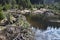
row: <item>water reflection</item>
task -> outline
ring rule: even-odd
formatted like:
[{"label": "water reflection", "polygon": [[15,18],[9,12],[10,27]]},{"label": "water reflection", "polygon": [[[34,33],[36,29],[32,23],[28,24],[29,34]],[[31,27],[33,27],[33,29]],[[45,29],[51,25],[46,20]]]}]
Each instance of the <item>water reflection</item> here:
[{"label": "water reflection", "polygon": [[34,29],[32,29],[34,33],[35,31],[35,40],[60,40],[60,28],[58,29],[54,28],[56,29],[48,27],[47,30],[43,31],[42,31],[38,29],[32,28]]}]

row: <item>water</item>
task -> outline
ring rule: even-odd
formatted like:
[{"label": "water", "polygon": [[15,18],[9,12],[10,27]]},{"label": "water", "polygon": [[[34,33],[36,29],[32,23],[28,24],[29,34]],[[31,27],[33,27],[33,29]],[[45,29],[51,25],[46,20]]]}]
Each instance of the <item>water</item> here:
[{"label": "water", "polygon": [[49,28],[48,26],[47,30],[42,32],[42,31],[38,29],[34,29],[33,27],[33,32],[35,32],[35,40],[60,40],[60,28],[58,29],[54,28],[56,29],[52,28]]}]

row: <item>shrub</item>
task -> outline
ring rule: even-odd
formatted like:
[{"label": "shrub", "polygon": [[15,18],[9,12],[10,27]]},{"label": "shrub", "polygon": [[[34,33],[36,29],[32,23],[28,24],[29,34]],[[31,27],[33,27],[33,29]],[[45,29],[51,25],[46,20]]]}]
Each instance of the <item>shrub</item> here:
[{"label": "shrub", "polygon": [[3,11],[0,11],[0,21],[4,19],[5,18],[3,14]]},{"label": "shrub", "polygon": [[3,11],[2,10],[3,8],[0,4],[0,21],[4,19]]},{"label": "shrub", "polygon": [[11,4],[6,4],[3,6],[3,10],[6,10],[11,9]]},{"label": "shrub", "polygon": [[0,11],[4,8],[2,7],[4,6],[0,5]]}]

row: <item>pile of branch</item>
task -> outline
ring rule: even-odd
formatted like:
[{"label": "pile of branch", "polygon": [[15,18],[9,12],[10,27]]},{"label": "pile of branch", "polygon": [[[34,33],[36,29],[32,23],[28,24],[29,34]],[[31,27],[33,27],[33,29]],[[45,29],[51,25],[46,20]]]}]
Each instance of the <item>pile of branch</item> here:
[{"label": "pile of branch", "polygon": [[30,29],[21,27],[15,26],[11,27],[13,26],[9,26],[7,27],[3,30],[0,32],[0,39],[3,40],[34,40],[33,34],[31,30]]}]

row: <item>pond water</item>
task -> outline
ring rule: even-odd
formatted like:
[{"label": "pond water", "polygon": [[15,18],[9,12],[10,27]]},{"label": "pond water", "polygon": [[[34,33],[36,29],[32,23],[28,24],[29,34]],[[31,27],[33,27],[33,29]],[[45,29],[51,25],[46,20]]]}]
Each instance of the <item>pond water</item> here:
[{"label": "pond water", "polygon": [[32,29],[34,33],[35,31],[35,38],[34,36],[35,40],[60,40],[60,28],[58,29],[54,28],[56,29],[48,27],[47,30],[43,31],[42,31],[38,29],[32,28],[34,29]]}]

